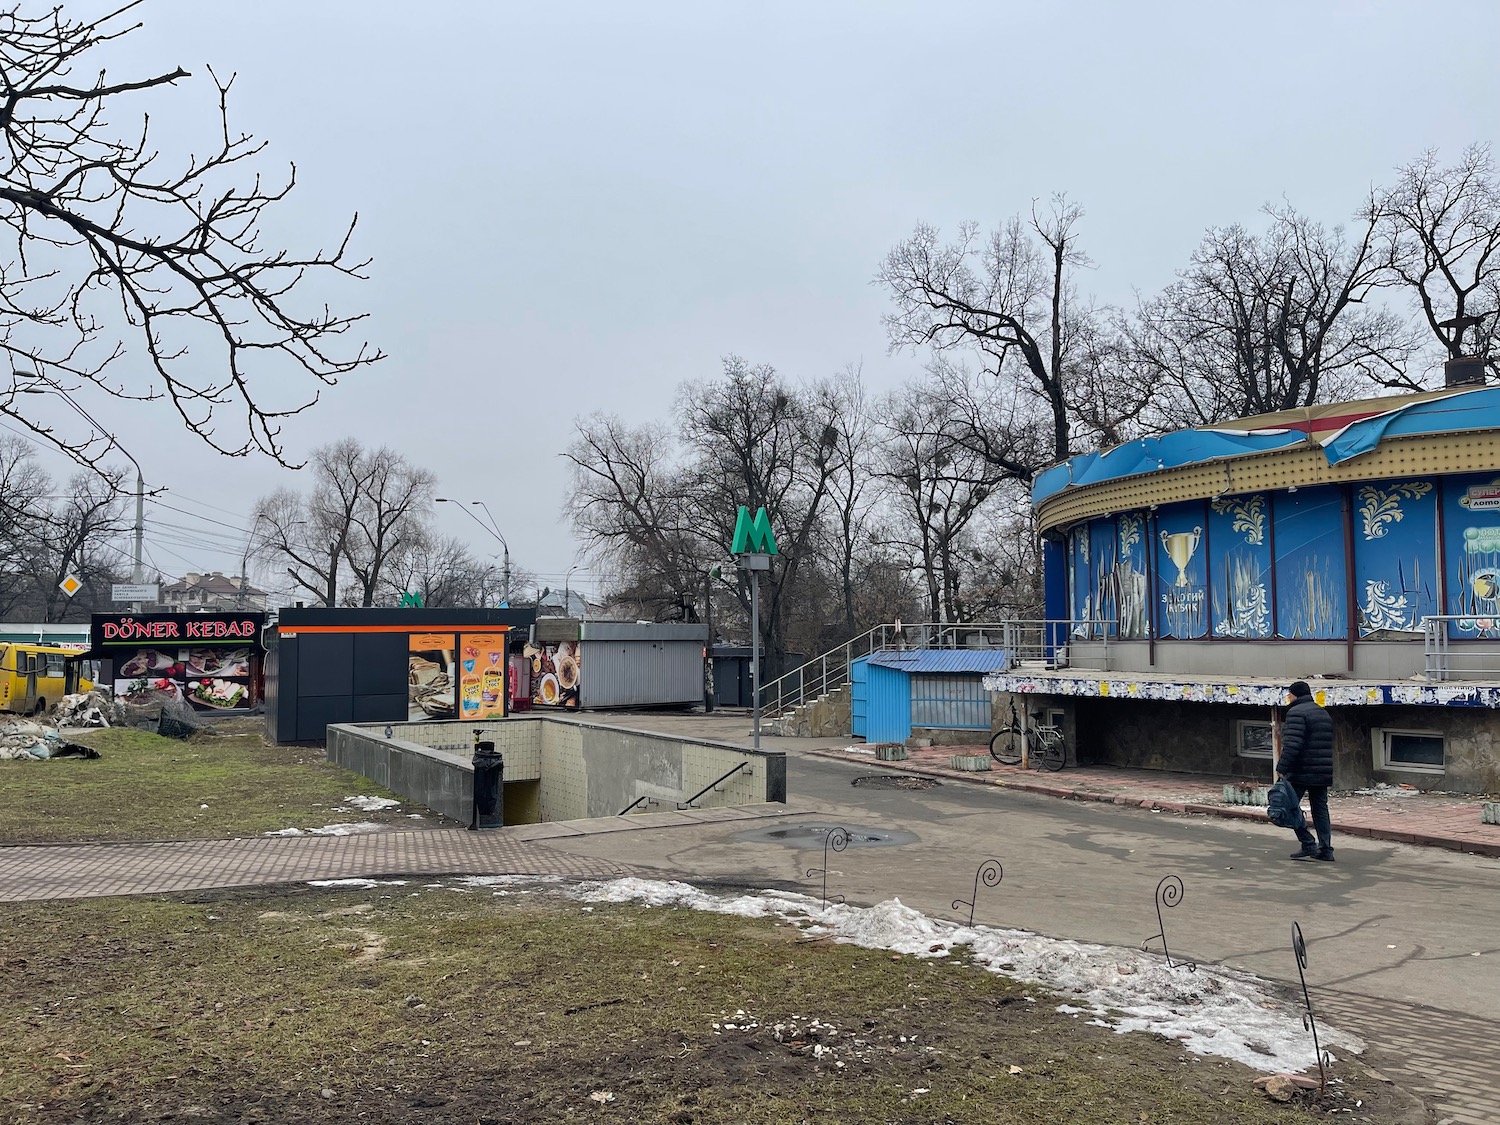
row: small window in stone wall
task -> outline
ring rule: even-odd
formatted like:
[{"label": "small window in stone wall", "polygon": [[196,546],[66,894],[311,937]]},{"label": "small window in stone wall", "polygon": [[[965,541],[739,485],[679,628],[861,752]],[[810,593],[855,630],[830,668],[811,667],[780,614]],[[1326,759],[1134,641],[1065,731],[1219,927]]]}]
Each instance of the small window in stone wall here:
[{"label": "small window in stone wall", "polygon": [[1236,749],[1239,756],[1270,760],[1273,755],[1273,728],[1270,722],[1240,720],[1237,724],[1237,744]]},{"label": "small window in stone wall", "polygon": [[1376,768],[1383,769],[1441,773],[1445,767],[1445,736],[1439,732],[1378,728],[1373,732]]}]

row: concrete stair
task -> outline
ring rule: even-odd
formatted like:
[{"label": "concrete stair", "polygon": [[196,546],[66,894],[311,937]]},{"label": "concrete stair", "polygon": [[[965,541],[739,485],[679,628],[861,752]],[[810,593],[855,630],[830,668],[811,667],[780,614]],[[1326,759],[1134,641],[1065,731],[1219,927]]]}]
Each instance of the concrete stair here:
[{"label": "concrete stair", "polygon": [[820,737],[846,736],[851,734],[851,686],[846,683],[814,699],[801,704],[791,710],[764,723],[762,728],[769,734],[785,736]]}]

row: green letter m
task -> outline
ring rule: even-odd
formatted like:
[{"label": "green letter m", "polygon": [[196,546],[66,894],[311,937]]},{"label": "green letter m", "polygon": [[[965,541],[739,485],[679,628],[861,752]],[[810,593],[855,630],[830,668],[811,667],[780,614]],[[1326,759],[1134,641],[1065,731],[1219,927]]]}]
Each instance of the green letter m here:
[{"label": "green letter m", "polygon": [[759,508],[752,519],[747,506],[739,506],[730,553],[737,555],[748,553],[775,555],[779,553],[766,511],[763,507]]}]

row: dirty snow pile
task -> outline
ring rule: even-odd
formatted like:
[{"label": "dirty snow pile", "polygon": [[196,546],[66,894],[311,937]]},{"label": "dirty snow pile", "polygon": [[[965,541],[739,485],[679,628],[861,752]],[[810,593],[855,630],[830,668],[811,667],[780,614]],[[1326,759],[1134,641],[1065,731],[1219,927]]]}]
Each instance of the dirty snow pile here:
[{"label": "dirty snow pile", "polygon": [[344,805],[336,807],[331,811],[338,812],[344,812],[352,809],[365,812],[374,812],[397,807],[401,802],[393,799],[370,796],[357,795],[345,798]]},{"label": "dirty snow pile", "polygon": [[[925,958],[945,957],[964,945],[977,965],[1070,998],[1058,1008],[1067,1014],[1093,1016],[1090,1022],[1119,1032],[1142,1030],[1178,1040],[1192,1053],[1233,1059],[1263,1072],[1301,1072],[1314,1064],[1311,1040],[1301,1021],[1301,1012],[1274,998],[1257,977],[1224,969],[1201,967],[1195,972],[1168,968],[1162,957],[1132,950],[1051,938],[1024,931],[965,925],[928,917],[893,898],[867,908],[840,904],[823,905],[809,896],[773,891],[719,898],[682,882],[624,878],[607,882],[580,884],[569,893],[585,902],[641,903],[792,922],[808,934],[841,942]],[[1364,1049],[1361,1040],[1337,1029],[1319,1025],[1321,1044],[1358,1053]]]},{"label": "dirty snow pile", "polygon": [[342,836],[382,832],[385,827],[375,822],[336,823],[306,830],[293,827],[264,832],[263,836],[284,837],[291,837],[308,835],[315,836]]}]

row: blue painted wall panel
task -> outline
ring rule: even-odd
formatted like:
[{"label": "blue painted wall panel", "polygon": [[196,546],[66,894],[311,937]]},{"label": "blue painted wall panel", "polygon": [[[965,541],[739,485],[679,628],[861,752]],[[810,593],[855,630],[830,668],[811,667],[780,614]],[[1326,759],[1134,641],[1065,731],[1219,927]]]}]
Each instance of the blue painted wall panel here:
[{"label": "blue painted wall panel", "polygon": [[868,738],[868,667],[864,658],[852,662],[850,670],[851,696],[851,735]]},{"label": "blue painted wall panel", "polygon": [[1272,556],[1271,501],[1265,493],[1220,497],[1210,502],[1207,524],[1212,631],[1216,637],[1267,638],[1274,636],[1271,597]]},{"label": "blue painted wall panel", "polygon": [[1355,594],[1360,636],[1383,632],[1421,633],[1423,616],[1440,613],[1438,601],[1437,488],[1433,481],[1417,479],[1373,482],[1353,487]]},{"label": "blue painted wall panel", "polygon": [[1276,622],[1279,637],[1292,639],[1344,639],[1348,633],[1347,586],[1342,489],[1334,486],[1321,486],[1273,495],[1273,506],[1276,595]]},{"label": "blue painted wall panel", "polygon": [[911,734],[911,699],[910,676],[904,672],[866,664],[867,672],[868,707],[865,738],[869,742],[892,742],[905,741]]}]

